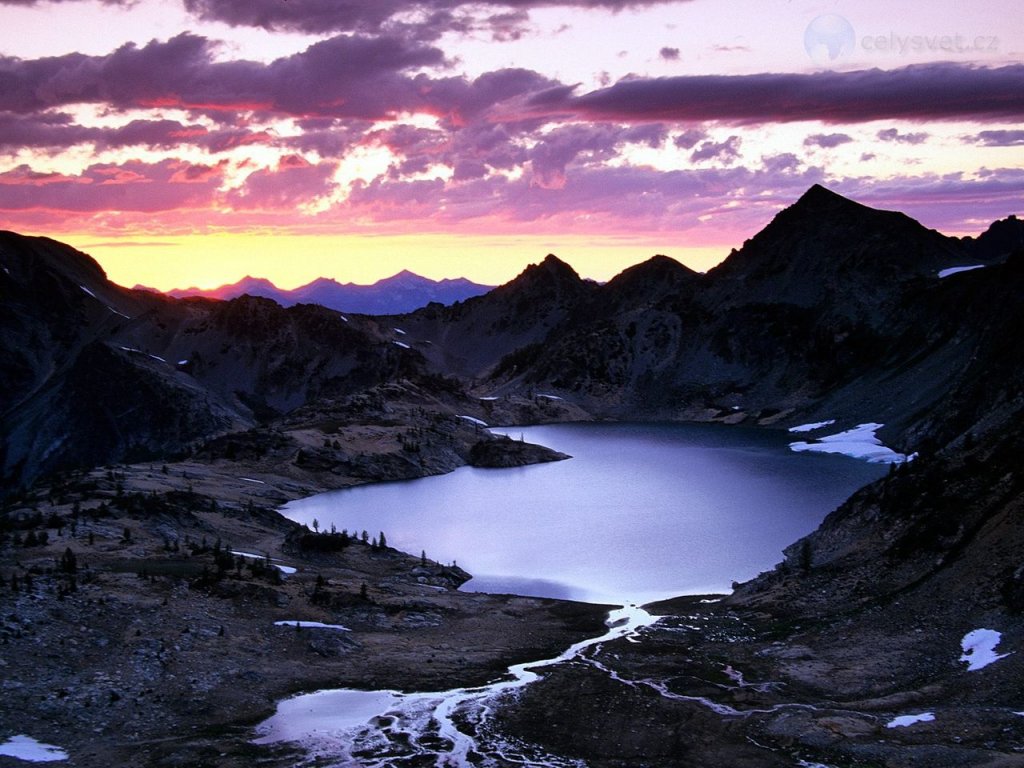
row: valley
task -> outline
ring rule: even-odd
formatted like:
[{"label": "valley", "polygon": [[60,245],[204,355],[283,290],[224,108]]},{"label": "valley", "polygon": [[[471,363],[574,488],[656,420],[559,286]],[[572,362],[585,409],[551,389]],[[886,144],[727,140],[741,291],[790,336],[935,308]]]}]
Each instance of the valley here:
[{"label": "valley", "polygon": [[[556,656],[577,641],[601,636],[609,606],[456,591],[470,575],[452,564],[382,546],[382,531],[332,532],[291,524],[274,510],[286,501],[359,484],[440,474],[465,465],[509,467],[567,458],[547,449],[497,437],[481,426],[603,420],[683,421],[773,429],[835,419],[835,432],[874,422],[885,445],[916,457],[854,493],[811,534],[786,548],[784,561],[721,598],[682,597],[647,606],[660,620],[628,636],[597,643],[500,702],[487,726],[523,745],[593,766],[1007,766],[1024,764],[1024,523],[1021,473],[1024,351],[1024,224],[1010,216],[972,240],[946,237],[899,213],[873,210],[815,185],[707,275],[657,256],[600,285],[583,279],[553,255],[485,295],[396,315],[362,315],[251,297],[175,299],[114,286],[90,258],[54,241],[5,233],[0,239],[0,325],[3,521],[0,537],[4,727],[0,739],[21,733],[68,750],[70,766],[299,765],[305,760],[296,745],[254,745],[254,728],[286,695],[330,687],[435,691],[490,682],[511,664]],[[400,738],[361,765],[444,765],[445,743],[406,749]],[[960,659],[963,637],[982,627],[1000,632],[999,661],[975,671]],[[346,628],[275,626],[274,621],[306,621]],[[889,728],[898,717],[933,715]]]}]

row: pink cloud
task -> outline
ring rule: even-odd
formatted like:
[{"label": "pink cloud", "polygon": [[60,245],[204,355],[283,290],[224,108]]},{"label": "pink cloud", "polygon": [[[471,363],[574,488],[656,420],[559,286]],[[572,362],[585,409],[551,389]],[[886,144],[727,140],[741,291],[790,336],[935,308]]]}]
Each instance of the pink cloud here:
[{"label": "pink cloud", "polygon": [[296,155],[283,156],[276,169],[263,169],[255,171],[248,176],[240,188],[232,190],[226,195],[226,202],[238,211],[261,210],[290,211],[293,217],[296,206],[313,201],[319,197],[330,193],[336,185],[332,178],[337,166],[334,162],[325,162],[313,165]]},{"label": "pink cloud", "polygon": [[[167,160],[149,165],[140,161],[127,161],[119,165],[97,164],[88,167],[78,176],[35,174],[23,166],[0,175],[0,210],[11,211],[34,209],[74,212],[103,211],[128,211],[155,212],[210,204],[221,174],[209,174],[201,181],[197,179],[190,183],[180,183],[181,174],[187,174],[187,163],[175,160]],[[33,179],[39,183],[26,183]]]}]

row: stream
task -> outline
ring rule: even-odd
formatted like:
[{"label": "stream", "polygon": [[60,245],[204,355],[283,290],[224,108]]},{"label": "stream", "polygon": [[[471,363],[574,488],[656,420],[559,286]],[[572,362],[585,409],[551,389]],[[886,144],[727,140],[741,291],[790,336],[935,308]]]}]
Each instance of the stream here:
[{"label": "stream", "polygon": [[473,768],[512,765],[558,768],[583,765],[579,762],[549,754],[529,745],[510,741],[489,726],[490,715],[503,698],[512,695],[540,677],[535,670],[573,660],[592,647],[621,637],[635,641],[639,633],[659,619],[633,604],[612,611],[606,622],[608,629],[604,634],[576,643],[556,657],[510,666],[505,677],[488,685],[437,692],[364,691],[351,689],[324,690],[280,701],[276,713],[258,726],[256,744],[268,744],[285,741],[299,743],[317,765],[383,767],[398,758],[412,765],[411,759],[431,760],[436,768]]}]

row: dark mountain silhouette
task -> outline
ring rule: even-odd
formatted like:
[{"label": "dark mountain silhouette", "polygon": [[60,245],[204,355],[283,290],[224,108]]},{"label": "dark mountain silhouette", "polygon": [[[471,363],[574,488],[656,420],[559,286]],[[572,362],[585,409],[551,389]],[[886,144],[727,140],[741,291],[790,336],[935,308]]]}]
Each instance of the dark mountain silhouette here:
[{"label": "dark mountain silhouette", "polygon": [[[943,298],[970,273],[940,280],[939,271],[972,262],[962,242],[930,230],[902,214],[871,209],[816,186],[708,274],[699,275],[659,257],[629,270],[604,286],[585,285],[558,309],[532,302],[534,316],[559,320],[536,325],[531,335],[492,364],[503,341],[488,336],[489,353],[471,373],[493,391],[549,390],[564,395],[601,415],[655,418],[723,418],[771,423],[790,418],[847,416],[907,426],[914,414],[943,398],[952,370],[967,363],[978,330],[962,326]],[[492,314],[505,313],[491,293],[463,305],[459,322],[479,335],[476,339],[458,337],[456,326],[446,326],[444,341],[422,333],[444,349],[474,349]],[[974,280],[999,279],[976,269]]]},{"label": "dark mountain silhouette", "polygon": [[416,353],[396,347],[371,319],[347,318],[315,304],[283,308],[271,300],[249,296],[226,301],[195,298],[179,299],[114,286],[90,257],[52,240],[1,233],[3,303],[0,307],[1,411],[3,420],[2,471],[5,488],[57,469],[182,454],[210,435],[247,428],[264,419],[323,397],[349,393],[417,371],[422,360]]},{"label": "dark mountain silhouette", "polygon": [[539,264],[531,265],[512,281],[489,292],[451,307],[432,305],[409,315],[392,317],[391,321],[420,342],[418,348],[438,368],[465,377],[476,377],[492,367],[505,355],[543,342],[555,328],[563,327],[575,308],[596,288],[596,283],[582,280],[570,266],[550,254]]},{"label": "dark mountain silhouette", "polygon": [[[92,259],[54,241],[4,234],[2,371],[6,477],[25,479],[64,465],[186,450],[196,439],[274,417],[326,396],[351,393],[402,375],[454,376],[481,395],[556,393],[598,416],[712,420],[782,425],[821,418],[885,422],[889,441],[911,450],[921,441],[950,439],[950,418],[934,416],[977,363],[977,348],[992,344],[994,302],[1021,226],[1014,217],[998,222],[976,240],[945,237],[899,213],[873,210],[816,185],[708,274],[698,274],[659,255],[601,285],[584,279],[553,254],[494,291],[446,306],[436,302],[410,313],[350,318],[310,302],[286,307],[251,294],[228,301],[194,298],[177,299],[113,286]],[[381,283],[401,295],[418,292],[428,281],[406,272]],[[324,279],[291,293],[293,300],[309,301],[343,286]],[[990,266],[940,279],[941,270],[979,263]],[[238,290],[270,290],[269,282],[249,279]],[[125,427],[121,422],[128,411],[149,414]],[[129,382],[124,394],[99,382]],[[105,431],[114,436],[102,451],[97,436]]]},{"label": "dark mountain silhouette", "polygon": [[961,242],[977,263],[986,263],[1003,258],[1012,252],[1024,248],[1024,220],[1012,215],[1004,219],[992,223],[987,230],[975,238],[969,237],[963,238]]},{"label": "dark mountain silhouette", "polygon": [[[196,297],[231,299],[247,295],[271,299],[286,308],[298,304],[316,304],[339,311],[357,314],[383,315],[410,312],[433,302],[448,305],[485,293],[493,287],[475,283],[463,278],[434,281],[406,270],[369,285],[341,283],[329,278],[320,278],[292,290],[280,289],[267,279],[247,276],[235,283],[208,290],[193,288],[171,290],[165,293],[176,298]],[[152,290],[141,286],[135,286],[139,289]]]}]

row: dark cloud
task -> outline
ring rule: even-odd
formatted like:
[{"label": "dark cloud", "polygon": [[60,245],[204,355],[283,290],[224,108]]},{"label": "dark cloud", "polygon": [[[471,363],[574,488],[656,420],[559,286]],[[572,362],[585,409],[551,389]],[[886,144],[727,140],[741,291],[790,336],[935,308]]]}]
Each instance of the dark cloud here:
[{"label": "dark cloud", "polygon": [[817,120],[829,123],[857,123],[888,118],[916,120],[1009,119],[1024,117],[1024,65],[1017,64],[996,68],[979,68],[961,64],[938,63],[909,66],[898,70],[831,71],[802,74],[715,75],[623,80],[607,88],[558,100],[550,98],[530,104],[537,110],[565,110],[581,118],[612,120],[700,121],[717,120],[741,124]]},{"label": "dark cloud", "polygon": [[678,61],[680,58],[680,49],[672,47],[662,47],[659,52],[659,57],[666,61]]},{"label": "dark cloud", "polygon": [[530,150],[528,155],[532,172],[532,183],[543,188],[554,189],[563,187],[566,182],[566,167],[582,153],[586,153],[592,161],[604,161],[614,156],[616,147],[623,141],[623,130],[612,126],[593,126],[581,124],[576,124],[558,128],[548,133]]},{"label": "dark cloud", "polygon": [[211,130],[199,124],[186,124],[168,119],[146,120],[138,119],[118,127],[87,127],[78,125],[70,114],[45,112],[40,114],[22,115],[0,112],[0,151],[14,152],[22,148],[37,148],[47,150],[60,150],[83,144],[92,144],[98,149],[113,149],[137,146],[157,150],[168,150],[187,145],[195,146],[216,153],[247,144],[275,142],[274,138],[263,131],[255,132],[244,129],[229,129]]},{"label": "dark cloud", "polygon": [[843,133],[834,133],[830,134],[813,134],[805,138],[803,144],[808,147],[812,146],[829,149],[854,141],[852,137]]},{"label": "dark cloud", "polygon": [[429,80],[420,80],[408,71],[445,64],[440,49],[389,37],[340,36],[314,44],[300,53],[265,64],[249,61],[215,61],[216,44],[198,36],[186,32],[165,42],[154,41],[140,48],[130,43],[105,56],[68,55],[27,61],[6,57],[0,58],[0,109],[21,114],[76,103],[103,103],[115,109],[177,107],[222,117],[240,112],[305,116],[338,116],[377,119],[405,110],[421,111],[428,107]]},{"label": "dark cloud", "polygon": [[799,170],[801,163],[800,159],[793,153],[783,153],[776,155],[763,157],[762,160],[763,167],[766,172],[773,175],[793,173]]},{"label": "dark cloud", "polygon": [[983,146],[994,147],[1019,146],[1024,145],[1024,130],[984,130],[973,136],[964,137],[964,143],[978,144]]},{"label": "dark cloud", "polygon": [[682,149],[692,149],[699,142],[707,138],[707,133],[702,129],[688,129],[674,138],[673,143],[678,147]]},{"label": "dark cloud", "polygon": [[107,56],[68,55],[31,60],[0,57],[0,110],[23,114],[51,110],[77,103],[104,104],[114,109],[178,107],[209,115],[227,124],[238,124],[238,114],[367,120],[391,119],[403,112],[434,114],[456,129],[501,104],[500,119],[516,121],[578,119],[630,122],[714,120],[739,124],[817,119],[826,122],[862,122],[884,118],[925,119],[1004,119],[1024,116],[1024,64],[988,69],[951,64],[919,65],[893,71],[832,72],[730,76],[696,76],[623,80],[607,88],[575,97],[575,88],[526,69],[502,69],[471,80],[461,76],[441,77],[425,73],[449,65],[440,48],[400,37],[344,35],[318,42],[304,51],[269,63],[217,60],[215,43],[187,32],[164,42],[123,46]]},{"label": "dark cloud", "polygon": [[288,30],[319,34],[347,31],[363,32],[400,31],[412,32],[420,40],[435,39],[443,31],[474,31],[484,27],[490,28],[495,39],[512,39],[523,31],[531,9],[554,6],[614,10],[668,3],[674,0],[421,0],[411,3],[404,0],[183,0],[190,13],[202,19],[222,22],[235,26],[259,27],[269,30]]},{"label": "dark cloud", "polygon": [[924,132],[902,133],[896,128],[879,130],[876,135],[882,141],[915,145],[923,143],[929,138],[929,134]]},{"label": "dark cloud", "polygon": [[690,157],[691,161],[696,162],[711,160],[717,160],[729,165],[738,158],[741,141],[740,137],[734,135],[721,142],[705,141],[696,149],[692,152]]}]

